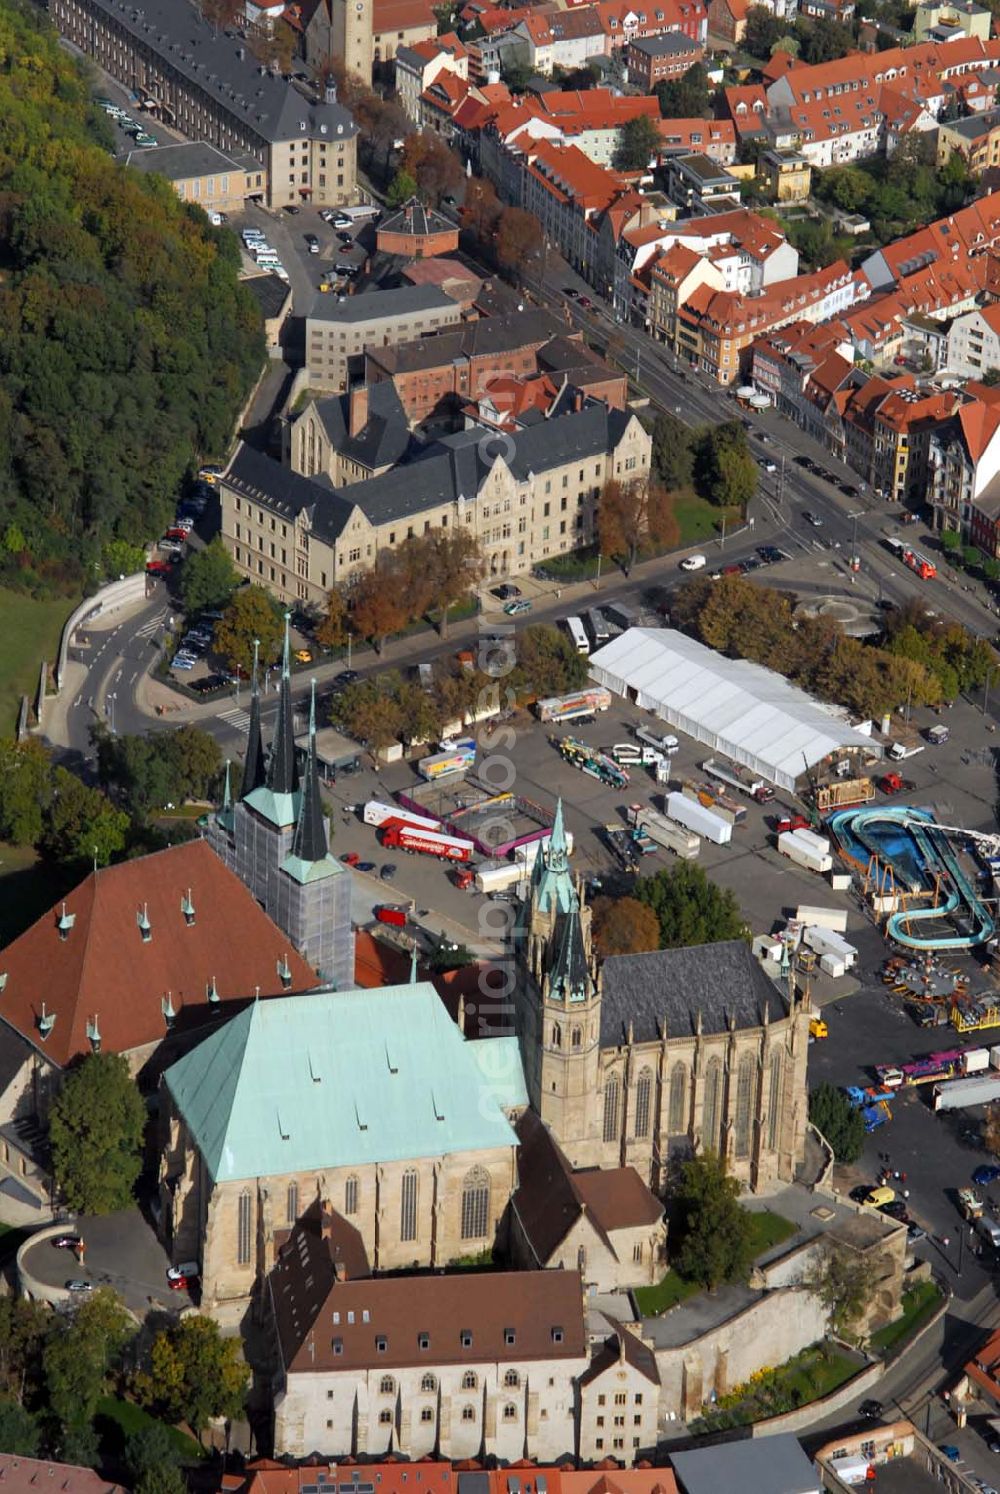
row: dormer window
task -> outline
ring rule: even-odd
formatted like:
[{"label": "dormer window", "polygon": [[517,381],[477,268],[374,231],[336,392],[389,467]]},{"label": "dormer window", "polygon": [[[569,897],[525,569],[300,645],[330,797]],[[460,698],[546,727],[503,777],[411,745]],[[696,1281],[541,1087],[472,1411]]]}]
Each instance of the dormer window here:
[{"label": "dormer window", "polygon": [[430,1344],[430,1336],[427,1332],[418,1333],[418,1348],[423,1351],[429,1350]]},{"label": "dormer window", "polygon": [[148,916],[146,903],[137,913],[137,925],[139,929],[143,943],[147,943],[151,941],[152,934],[151,925]]},{"label": "dormer window", "polygon": [[189,888],[181,900],[181,911],[187,927],[193,926],[195,922],[195,910],[191,896],[191,891]]},{"label": "dormer window", "polygon": [[516,1341],[516,1332],[514,1328],[510,1327],[504,1329],[504,1342],[505,1346],[510,1347],[514,1346]]},{"label": "dormer window", "polygon": [[471,1348],[473,1341],[472,1330],[462,1330],[460,1334],[460,1340],[462,1348]]},{"label": "dormer window", "polygon": [[385,1353],[387,1350],[387,1338],[384,1336],[378,1335],[375,1340],[375,1348],[378,1353]]},{"label": "dormer window", "polygon": [[65,901],[63,902],[60,916],[57,922],[57,929],[60,940],[66,941],[75,923],[76,914],[67,914]]},{"label": "dormer window", "polygon": [[282,955],[276,963],[276,970],[283,989],[288,991],[292,982],[292,973],[286,956]]}]

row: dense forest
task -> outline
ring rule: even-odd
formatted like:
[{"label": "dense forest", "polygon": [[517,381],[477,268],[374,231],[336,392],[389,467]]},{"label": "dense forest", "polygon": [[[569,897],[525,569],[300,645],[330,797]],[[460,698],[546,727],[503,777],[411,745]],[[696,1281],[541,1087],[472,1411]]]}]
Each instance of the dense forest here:
[{"label": "dense forest", "polygon": [[139,541],[152,535],[167,518],[184,472],[202,455],[220,453],[263,359],[264,346],[256,304],[237,281],[238,249],[232,234],[211,228],[202,210],[181,204],[165,179],[127,170],[111,159],[104,116],[92,106],[86,69],[60,50],[55,34],[33,8],[14,0],[0,0],[0,582],[40,591],[75,588],[101,570],[103,549],[111,540]]}]

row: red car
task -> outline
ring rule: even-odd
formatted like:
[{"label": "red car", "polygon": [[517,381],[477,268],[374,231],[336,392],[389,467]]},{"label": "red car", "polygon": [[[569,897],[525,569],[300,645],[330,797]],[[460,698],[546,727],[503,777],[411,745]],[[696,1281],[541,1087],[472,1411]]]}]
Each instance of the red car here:
[{"label": "red car", "polygon": [[146,563],[145,569],[147,574],[158,575],[166,575],[170,573],[171,567],[168,563],[160,560],[151,560]]},{"label": "red car", "polygon": [[360,856],[358,852],[350,851],[341,855],[340,860],[345,864],[351,867],[357,866],[360,860]]},{"label": "red car", "polygon": [[810,822],[800,814],[778,819],[776,826],[777,833],[780,834],[802,829],[810,829]]},{"label": "red car", "polygon": [[374,908],[375,919],[383,923],[400,928],[405,927],[407,920],[406,912],[403,908],[381,905]]},{"label": "red car", "polygon": [[189,531],[183,528],[176,526],[172,526],[165,531],[164,538],[172,540],[187,541]]}]

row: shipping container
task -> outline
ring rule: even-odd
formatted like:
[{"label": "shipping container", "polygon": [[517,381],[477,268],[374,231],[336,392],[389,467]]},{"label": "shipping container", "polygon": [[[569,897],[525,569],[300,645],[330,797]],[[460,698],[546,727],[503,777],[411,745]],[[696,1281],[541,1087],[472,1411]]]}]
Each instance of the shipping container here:
[{"label": "shipping container", "polygon": [[990,1070],[985,1073],[962,1079],[954,1080],[935,1085],[933,1092],[933,1107],[935,1111],[950,1110],[988,1104],[1000,1097],[1000,1074],[995,1070]]},{"label": "shipping container", "polygon": [[478,893],[487,893],[516,887],[521,883],[527,883],[529,871],[523,864],[509,863],[489,864],[485,863],[475,870],[475,888]]},{"label": "shipping container", "polygon": [[665,797],[665,809],[667,817],[679,823],[714,844],[727,846],[732,840],[732,824],[682,793],[674,791]]},{"label": "shipping container", "polygon": [[821,956],[829,954],[842,961],[850,969],[857,961],[857,949],[851,945],[836,931],[820,927],[806,927],[802,942]]}]

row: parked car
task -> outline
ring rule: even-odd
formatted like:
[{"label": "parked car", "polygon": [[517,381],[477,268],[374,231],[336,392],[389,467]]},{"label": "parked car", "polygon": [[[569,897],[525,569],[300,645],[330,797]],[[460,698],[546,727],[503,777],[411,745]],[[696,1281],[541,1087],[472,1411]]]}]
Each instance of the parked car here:
[{"label": "parked car", "polygon": [[320,252],[320,245],[318,237],[312,233],[307,233],[303,236],[310,253],[317,254]]},{"label": "parked car", "polygon": [[54,1248],[75,1250],[81,1243],[80,1236],[75,1234],[67,1233],[69,1234],[60,1234],[53,1238],[51,1242]]},{"label": "parked car", "polygon": [[682,570],[691,572],[705,568],[707,564],[707,557],[703,554],[698,553],[686,557],[679,563]]},{"label": "parked car", "polygon": [[341,862],[348,866],[355,867],[360,863],[360,854],[354,851],[350,851],[342,854],[340,858]]},{"label": "parked car", "polygon": [[873,1420],[881,1419],[883,1415],[883,1407],[881,1402],[873,1398],[864,1400],[859,1407],[859,1414],[866,1419]]},{"label": "parked car", "polygon": [[993,1164],[982,1164],[973,1171],[972,1179],[973,1183],[979,1186],[987,1186],[1000,1179],[1000,1166]]},{"label": "parked car", "polygon": [[397,869],[396,865],[392,863],[385,863],[380,870],[380,879],[384,881],[390,881],[394,879]]},{"label": "parked car", "polygon": [[83,1294],[92,1292],[95,1288],[93,1282],[83,1279],[70,1279],[65,1282],[65,1289],[71,1293],[78,1294]]},{"label": "parked car", "polygon": [[164,576],[170,573],[171,568],[168,562],[154,559],[147,561],[145,568],[146,573],[155,576]]},{"label": "parked car", "polygon": [[293,656],[295,661],[302,664],[308,664],[312,662],[313,656],[312,651],[306,648],[302,648],[295,651]]},{"label": "parked car", "polygon": [[341,671],[333,680],[332,685],[334,691],[342,690],[354,683],[361,677],[358,672],[351,669]]},{"label": "parked car", "polygon": [[510,583],[505,583],[492,589],[491,594],[502,600],[514,599],[522,595],[520,588]]},{"label": "parked car", "polygon": [[532,607],[530,600],[524,599],[507,602],[502,609],[505,615],[512,616],[519,616],[531,611]]},{"label": "parked car", "polygon": [[294,216],[299,214],[300,210],[299,206],[292,204],[287,204],[283,206],[283,211],[288,214]]},{"label": "parked car", "polygon": [[816,528],[822,527],[822,519],[810,510],[803,510],[802,515],[802,519],[813,527]]}]

